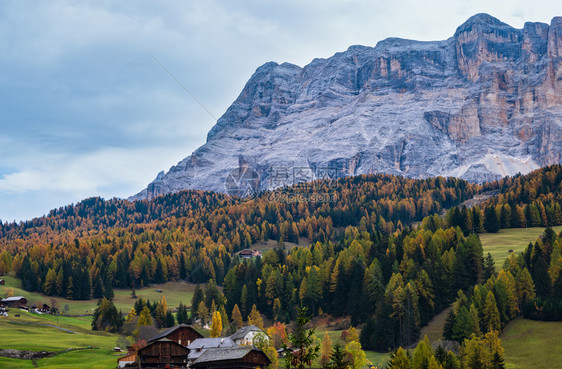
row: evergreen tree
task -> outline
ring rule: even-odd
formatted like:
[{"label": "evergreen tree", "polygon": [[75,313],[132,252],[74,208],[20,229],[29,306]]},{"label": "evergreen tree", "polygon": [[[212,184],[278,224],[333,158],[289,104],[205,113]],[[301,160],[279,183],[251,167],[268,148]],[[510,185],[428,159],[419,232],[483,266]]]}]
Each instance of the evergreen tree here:
[{"label": "evergreen tree", "polygon": [[164,327],[174,327],[175,325],[175,319],[173,314],[169,309],[166,313],[166,315]]},{"label": "evergreen tree", "polygon": [[351,364],[351,362],[346,359],[344,350],[342,346],[337,342],[333,347],[331,353],[329,357],[329,362],[322,366],[325,369],[348,369]]},{"label": "evergreen tree", "polygon": [[484,227],[487,233],[497,233],[500,229],[500,222],[498,218],[497,214],[493,206],[489,206],[485,209],[484,222]]},{"label": "evergreen tree", "polygon": [[505,369],[505,365],[504,360],[501,354],[497,351],[495,351],[493,356],[491,365],[492,363],[491,369]]},{"label": "evergreen tree", "polygon": [[305,326],[310,320],[310,318],[307,314],[307,308],[301,306],[298,310],[298,316],[292,333],[289,334],[289,340],[294,351],[291,351],[287,345],[283,343],[283,349],[286,353],[286,367],[289,368],[293,367],[299,369],[303,369],[308,366],[310,367],[312,363],[319,355],[320,345],[314,343],[314,328],[310,329],[306,329]]},{"label": "evergreen tree", "polygon": [[483,280],[486,281],[492,276],[494,275],[495,271],[495,262],[491,254],[491,253],[488,252],[486,257],[484,261],[483,276]]}]

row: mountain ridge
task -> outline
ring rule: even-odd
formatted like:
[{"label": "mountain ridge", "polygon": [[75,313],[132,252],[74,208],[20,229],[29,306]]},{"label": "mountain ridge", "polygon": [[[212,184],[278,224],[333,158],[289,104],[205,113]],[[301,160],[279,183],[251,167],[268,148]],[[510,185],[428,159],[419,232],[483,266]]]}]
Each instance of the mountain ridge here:
[{"label": "mountain ridge", "polygon": [[[391,38],[380,41],[374,47],[355,45],[326,59],[315,59],[304,67],[286,63],[269,62],[257,68],[238,97],[207,135],[207,142],[164,174],[160,174],[147,188],[130,199],[148,198],[185,189],[195,189],[230,192],[232,183],[238,186],[251,171],[253,190],[258,191],[323,177],[327,173],[336,177],[377,172],[420,178],[439,175],[460,177],[474,182],[482,182],[529,171],[545,165],[560,163],[562,154],[562,17],[554,17],[551,24],[526,22],[523,29],[516,29],[487,14],[476,14],[458,27],[452,37],[441,41],[421,41]],[[228,183],[228,176],[234,176],[236,181]]]}]

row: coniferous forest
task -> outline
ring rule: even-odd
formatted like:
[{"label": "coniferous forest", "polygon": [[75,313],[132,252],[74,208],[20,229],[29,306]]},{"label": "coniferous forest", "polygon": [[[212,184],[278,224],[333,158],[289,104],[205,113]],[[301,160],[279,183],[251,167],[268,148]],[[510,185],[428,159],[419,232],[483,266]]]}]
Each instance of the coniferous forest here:
[{"label": "coniferous forest", "polygon": [[[276,321],[287,322],[295,320],[298,306],[305,305],[313,316],[322,312],[336,317],[349,316],[353,325],[366,324],[360,337],[364,349],[383,350],[410,345],[418,340],[420,328],[453,303],[446,325],[445,337],[459,341],[490,330],[499,330],[510,320],[520,315],[542,320],[562,320],[562,247],[559,235],[547,228],[544,235],[520,255],[512,255],[497,274],[492,259],[485,256],[477,233],[532,226],[548,227],[562,224],[562,167],[557,165],[540,169],[524,176],[520,175],[480,185],[453,178],[412,179],[380,174],[344,178],[333,182],[321,181],[261,194],[253,199],[237,199],[211,192],[187,191],[143,201],[88,199],[76,204],[53,210],[46,216],[22,223],[0,223],[0,274],[14,270],[26,290],[75,299],[112,298],[114,288],[135,288],[168,281],[181,280],[220,286],[196,303],[225,310],[229,317],[236,308],[246,317],[254,305],[263,314]],[[277,246],[265,252],[262,258],[241,259],[236,252],[249,248],[258,241],[273,241]],[[299,201],[295,193],[305,194],[304,198],[320,201]],[[476,196],[481,199],[474,207],[468,201]]]}]

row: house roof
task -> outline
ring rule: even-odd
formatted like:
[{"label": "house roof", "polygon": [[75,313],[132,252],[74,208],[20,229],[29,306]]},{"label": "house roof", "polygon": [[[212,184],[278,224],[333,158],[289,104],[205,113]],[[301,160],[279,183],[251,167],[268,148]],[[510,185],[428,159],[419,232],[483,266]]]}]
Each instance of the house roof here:
[{"label": "house roof", "polygon": [[202,337],[202,335],[190,325],[182,324],[169,328],[163,331],[149,339],[149,342],[155,341],[165,337],[177,330],[177,329],[185,327],[193,329],[194,331]]},{"label": "house roof", "polygon": [[201,349],[206,348],[217,348],[232,347],[236,346],[235,342],[229,337],[217,337],[215,338],[199,338],[195,340],[189,345],[187,347],[191,350]]},{"label": "house roof", "polygon": [[161,338],[159,339],[151,342],[147,345],[137,351],[140,353],[151,346],[155,344],[160,342],[165,343],[171,343],[171,344],[179,346],[187,350],[188,349],[184,346],[172,340],[165,338]]},{"label": "house roof", "polygon": [[238,346],[230,348],[222,348],[208,349],[203,352],[192,364],[197,364],[201,363],[221,361],[234,360],[241,359],[253,350],[261,352],[262,351],[250,346]]},{"label": "house roof", "polygon": [[21,296],[14,296],[12,297],[8,297],[2,300],[5,302],[14,301],[18,301],[22,299],[25,299],[25,297]]},{"label": "house roof", "polygon": [[248,333],[253,331],[256,332],[264,333],[265,335],[265,332],[258,327],[254,325],[249,325],[251,326],[246,326],[241,328],[236,332],[232,335],[231,334],[230,338],[235,341],[239,339],[243,339],[247,334]]}]

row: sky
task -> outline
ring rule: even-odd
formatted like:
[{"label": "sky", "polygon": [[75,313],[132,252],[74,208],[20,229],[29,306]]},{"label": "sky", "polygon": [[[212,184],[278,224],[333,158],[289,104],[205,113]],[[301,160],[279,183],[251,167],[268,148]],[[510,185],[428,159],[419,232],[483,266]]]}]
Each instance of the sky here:
[{"label": "sky", "polygon": [[[26,220],[46,214],[50,210],[94,196],[125,198],[142,190],[162,170],[166,171],[205,142],[207,133],[238,95],[249,78],[259,66],[269,61],[286,62],[304,66],[316,58],[326,58],[353,45],[372,46],[389,36],[421,40],[441,40],[451,37],[459,25],[476,13],[485,12],[519,29],[527,21],[550,22],[553,16],[562,15],[562,1],[497,0],[427,1],[404,0],[384,1],[349,0],[221,1],[216,0],[116,1],[37,1],[1,0],[0,5],[0,220],[9,222]],[[183,89],[178,80],[204,105],[205,109]]]}]

